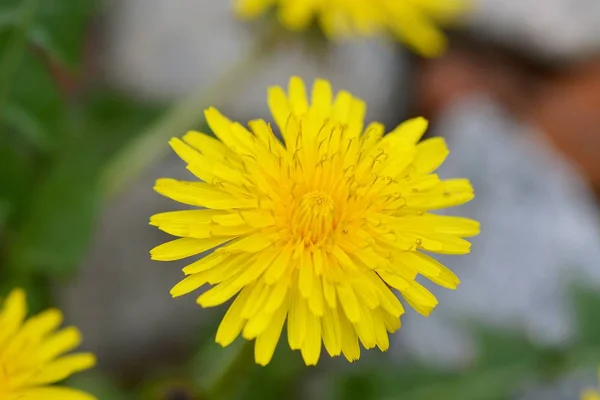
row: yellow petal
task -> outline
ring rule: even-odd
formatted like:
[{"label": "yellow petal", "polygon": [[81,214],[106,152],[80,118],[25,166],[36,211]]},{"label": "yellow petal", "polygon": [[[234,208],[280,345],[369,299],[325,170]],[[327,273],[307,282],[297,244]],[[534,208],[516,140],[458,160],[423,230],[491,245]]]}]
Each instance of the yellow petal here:
[{"label": "yellow petal", "polygon": [[317,115],[321,117],[327,117],[331,114],[332,102],[332,91],[330,83],[326,80],[321,79],[317,79],[314,83],[312,91],[311,110]]},{"label": "yellow petal", "polygon": [[360,348],[358,342],[358,338],[355,331],[353,326],[339,308],[337,309],[338,317],[340,324],[341,337],[342,347],[342,351],[344,355],[349,362],[352,362],[360,358]]},{"label": "yellow petal", "polygon": [[303,116],[308,110],[308,104],[305,86],[301,78],[294,76],[290,78],[288,90],[289,94],[289,101],[291,108],[292,112],[297,116]]},{"label": "yellow petal", "polygon": [[306,336],[307,322],[307,316],[309,312],[307,308],[306,300],[301,295],[297,289],[295,290],[292,289],[290,307],[287,328],[289,345],[291,349],[296,350],[301,348],[304,342]]},{"label": "yellow petal", "polygon": [[21,289],[14,289],[8,296],[4,302],[4,306],[2,311],[0,314],[0,326],[2,326],[2,330],[0,332],[0,346],[4,344],[13,334],[19,330],[26,316],[27,312],[26,296],[24,291]]},{"label": "yellow petal", "polygon": [[179,297],[192,292],[196,290],[208,282],[208,276],[205,271],[193,274],[188,276],[184,279],[176,284],[171,290],[170,293],[172,297]]},{"label": "yellow petal", "polygon": [[269,363],[274,353],[277,344],[279,340],[288,309],[288,302],[286,298],[274,314],[270,323],[264,331],[257,337],[255,345],[255,361],[259,364],[264,366]]},{"label": "yellow petal", "polygon": [[333,104],[332,113],[332,121],[343,124],[347,124],[349,120],[352,103],[353,99],[352,95],[348,92],[344,91],[340,91],[336,96],[335,100]]},{"label": "yellow petal", "polygon": [[283,274],[283,276],[272,286],[273,288],[270,296],[267,301],[265,305],[265,312],[274,313],[279,307],[284,300],[287,293],[289,289],[291,276],[288,274]]},{"label": "yellow petal", "polygon": [[10,400],[41,400],[39,399],[48,400],[98,400],[95,396],[81,391],[69,388],[53,386],[46,387],[30,388],[18,390]]},{"label": "yellow petal", "polygon": [[234,296],[240,291],[241,287],[233,284],[235,277],[231,278],[231,279],[221,282],[198,297],[197,302],[199,304],[203,307],[212,307],[217,306],[224,303]]},{"label": "yellow petal", "polygon": [[210,269],[224,261],[226,258],[230,257],[230,255],[218,253],[214,252],[183,268],[184,275],[190,275],[199,273],[206,270]]},{"label": "yellow petal", "polygon": [[231,155],[231,151],[220,141],[209,135],[195,131],[189,131],[183,136],[183,141],[206,156],[213,156],[219,159],[225,158],[227,155]]},{"label": "yellow petal", "polygon": [[362,131],[364,126],[364,120],[366,113],[367,107],[365,102],[354,97],[351,103],[350,110],[348,121],[348,128],[349,126],[348,135],[349,137],[354,138],[358,137]]},{"label": "yellow petal", "polygon": [[389,285],[400,291],[403,296],[406,300],[415,310],[423,315],[428,316],[437,305],[438,303],[434,295],[418,283],[414,281],[405,279],[400,276],[387,273],[383,271],[378,271],[378,273],[385,282]]},{"label": "yellow petal", "polygon": [[415,269],[419,273],[438,285],[450,289],[456,289],[460,282],[459,278],[449,269],[439,262],[431,257],[419,252],[406,252],[399,255],[398,260],[401,263],[405,265]]},{"label": "yellow petal", "polygon": [[286,146],[290,149],[293,139],[290,144],[290,138],[286,138],[286,127],[287,127],[289,118],[292,112],[286,95],[283,89],[278,86],[273,86],[268,89],[268,105],[272,115],[282,134],[285,140]]},{"label": "yellow petal", "polygon": [[468,237],[480,234],[480,226],[479,222],[468,218],[428,214],[421,215],[412,215],[393,218],[393,222],[387,224],[395,228],[393,229],[417,232],[430,232],[444,235],[448,235],[460,237]]},{"label": "yellow petal", "polygon": [[389,339],[381,309],[375,309],[372,314],[373,324],[373,331],[375,335],[375,340],[378,347],[381,351],[387,351],[389,348]]},{"label": "yellow petal", "polygon": [[394,145],[415,145],[421,138],[427,129],[428,125],[428,121],[422,117],[418,117],[406,121],[400,124],[385,137],[381,143],[386,142],[394,143]]},{"label": "yellow petal", "polygon": [[256,199],[237,197],[223,191],[208,183],[200,182],[190,182],[180,181],[173,179],[163,178],[157,180],[153,189],[162,195],[176,201],[190,205],[220,210],[236,208],[258,208],[258,203]]},{"label": "yellow petal", "polygon": [[61,355],[74,349],[80,345],[82,340],[82,336],[79,330],[74,327],[68,327],[54,334],[44,341],[39,350],[38,356],[41,361],[50,361]]},{"label": "yellow petal", "polygon": [[252,134],[239,124],[237,123],[233,123],[214,108],[205,109],[205,117],[209,126],[215,135],[231,150],[239,154],[252,154],[253,150],[253,141]]},{"label": "yellow petal", "polygon": [[319,317],[310,312],[307,314],[306,327],[306,336],[301,349],[301,353],[305,363],[308,366],[317,365],[321,351],[321,326]]},{"label": "yellow petal", "polygon": [[228,309],[219,326],[216,335],[216,343],[217,343],[224,347],[232,343],[240,333],[246,321],[241,315],[241,312],[254,286],[251,285],[244,288],[236,298]]},{"label": "yellow petal", "polygon": [[404,313],[404,308],[396,296],[392,292],[389,288],[375,272],[370,271],[364,274],[365,279],[369,280],[373,285],[376,289],[376,291],[380,305],[385,311],[391,315],[398,317]]},{"label": "yellow petal", "polygon": [[449,153],[445,140],[441,137],[433,137],[425,140],[417,145],[415,158],[413,165],[418,174],[427,174],[433,172],[444,162]]},{"label": "yellow petal", "polygon": [[360,319],[360,306],[357,298],[351,286],[339,282],[336,286],[336,290],[339,297],[340,303],[343,309],[348,320],[353,323],[357,323]]},{"label": "yellow petal", "polygon": [[339,315],[337,310],[325,307],[323,316],[321,318],[322,334],[325,347],[329,355],[333,357],[341,354],[342,348],[342,335],[340,326]]},{"label": "yellow petal", "polygon": [[272,284],[278,281],[287,268],[292,258],[293,249],[289,244],[282,249],[280,251],[277,257],[273,262],[269,269],[266,272],[265,276],[265,280],[267,284]]},{"label": "yellow petal", "polygon": [[306,252],[303,252],[300,257],[300,260],[298,285],[301,295],[305,298],[309,298],[311,294],[313,289],[314,277],[314,272],[312,266],[310,254]]},{"label": "yellow petal", "polygon": [[163,224],[168,223],[210,223],[215,216],[224,215],[228,215],[224,211],[205,209],[200,210],[190,210],[166,212],[153,215],[150,219],[150,225],[159,227]]},{"label": "yellow petal", "polygon": [[321,278],[314,274],[312,275],[313,283],[313,289],[310,296],[308,298],[308,303],[310,311],[314,314],[318,316],[322,316],[324,311],[324,295],[321,283]]},{"label": "yellow petal", "polygon": [[324,298],[329,308],[335,309],[337,305],[336,297],[335,284],[329,280],[329,278],[325,276],[322,277],[322,282]]},{"label": "yellow petal", "polygon": [[63,357],[44,366],[44,367],[39,373],[34,375],[27,383],[34,385],[42,385],[57,382],[63,380],[76,373],[90,368],[94,366],[96,362],[96,359],[94,355],[89,353],[80,353]]},{"label": "yellow petal", "polygon": [[216,250],[219,252],[242,252],[255,253],[265,249],[273,244],[278,239],[275,235],[258,232],[233,241],[229,244]]},{"label": "yellow petal", "polygon": [[373,327],[374,321],[373,323],[372,313],[366,309],[359,303],[359,308],[361,315],[360,320],[356,323],[354,325],[355,328],[360,341],[365,349],[370,349],[376,346],[376,342],[375,333]]},{"label": "yellow petal", "polygon": [[441,254],[450,254],[456,255],[465,254],[470,253],[471,243],[463,239],[456,237],[447,235],[425,234],[424,235],[416,236],[420,247],[425,250]]},{"label": "yellow petal", "polygon": [[189,257],[204,252],[213,248],[230,240],[232,238],[222,237],[216,238],[199,239],[189,238],[184,238],[178,239],[165,243],[154,248],[150,252],[152,260],[165,261],[171,261]]},{"label": "yellow petal", "polygon": [[262,251],[261,253],[255,254],[249,253],[248,255],[250,258],[245,262],[244,269],[236,279],[234,285],[242,287],[257,280],[272,263],[277,254],[277,253],[273,248]]},{"label": "yellow petal", "polygon": [[472,187],[470,183],[467,179],[453,179],[443,181],[432,190],[424,193],[409,193],[404,200],[406,209],[433,210],[461,205],[473,199],[475,195]]}]

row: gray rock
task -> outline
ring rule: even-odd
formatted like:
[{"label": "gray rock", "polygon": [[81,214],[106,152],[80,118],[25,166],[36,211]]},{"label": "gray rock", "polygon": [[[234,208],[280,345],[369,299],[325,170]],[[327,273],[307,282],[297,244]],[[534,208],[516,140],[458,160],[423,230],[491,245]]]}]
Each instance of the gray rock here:
[{"label": "gray rock", "polygon": [[[162,263],[150,260],[149,249],[174,238],[147,224],[152,214],[186,207],[159,195],[152,190],[156,178],[167,177],[182,179],[192,179],[181,161],[172,155],[161,164],[157,165],[137,182],[125,195],[108,204],[100,222],[88,255],[77,278],[59,289],[60,305],[70,322],[78,326],[84,334],[85,347],[97,353],[101,365],[110,367],[112,371],[124,372],[131,368],[143,366],[147,361],[156,364],[158,360],[172,361],[188,352],[196,334],[201,326],[215,321],[215,317],[224,311],[219,309],[204,310],[195,304],[195,296],[186,296],[176,299],[171,298],[169,290],[184,277],[181,270],[190,260]],[[183,358],[189,360],[189,353]]]},{"label": "gray rock", "polygon": [[593,0],[477,0],[473,11],[468,20],[473,30],[479,35],[483,35],[506,44],[535,56],[563,61],[597,54],[600,49],[600,2]]}]

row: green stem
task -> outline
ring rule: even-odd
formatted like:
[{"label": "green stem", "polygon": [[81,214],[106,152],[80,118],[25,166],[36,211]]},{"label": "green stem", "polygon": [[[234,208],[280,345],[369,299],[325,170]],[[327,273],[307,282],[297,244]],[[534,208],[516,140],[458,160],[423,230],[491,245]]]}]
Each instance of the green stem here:
[{"label": "green stem", "polygon": [[22,59],[27,43],[28,32],[34,21],[38,4],[38,0],[26,0],[22,5],[19,11],[19,16],[18,21],[8,42],[5,49],[4,54],[0,60],[0,119],[2,119],[4,109],[7,103],[14,76]]},{"label": "green stem", "polygon": [[152,163],[160,159],[168,150],[167,142],[172,136],[179,135],[197,126],[204,121],[203,110],[212,105],[217,105],[227,98],[249,79],[260,66],[276,43],[277,39],[276,30],[269,30],[260,36],[255,44],[241,60],[221,75],[211,86],[191,95],[176,104],[149,128],[118,153],[109,164],[104,173],[102,184],[105,197],[112,197],[118,194],[123,190]]},{"label": "green stem", "polygon": [[253,364],[253,358],[254,342],[245,340],[236,350],[236,352],[230,359],[225,368],[223,368],[211,383],[204,394],[206,399],[211,400],[226,398],[231,392],[232,387],[236,387],[239,378],[247,375],[249,367]]}]

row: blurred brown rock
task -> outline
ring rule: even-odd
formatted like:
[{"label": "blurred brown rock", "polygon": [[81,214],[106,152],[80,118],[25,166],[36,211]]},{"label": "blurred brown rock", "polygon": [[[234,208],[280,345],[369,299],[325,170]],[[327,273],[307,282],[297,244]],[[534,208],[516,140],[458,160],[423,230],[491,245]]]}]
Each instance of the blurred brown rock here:
[{"label": "blurred brown rock", "polygon": [[514,115],[536,127],[545,134],[556,147],[569,158],[596,189],[600,190],[600,59],[587,60],[561,67],[530,64],[498,49],[482,50],[476,46],[463,46],[451,48],[444,57],[434,60],[422,60],[417,81],[418,108],[420,112],[430,117],[435,117],[452,101],[476,92],[483,93],[499,102]]},{"label": "blurred brown rock", "polygon": [[600,59],[584,62],[562,71],[559,75],[545,84],[537,94],[535,103],[531,105],[530,118],[532,122],[548,135],[551,141],[575,163],[598,191],[600,187]]}]

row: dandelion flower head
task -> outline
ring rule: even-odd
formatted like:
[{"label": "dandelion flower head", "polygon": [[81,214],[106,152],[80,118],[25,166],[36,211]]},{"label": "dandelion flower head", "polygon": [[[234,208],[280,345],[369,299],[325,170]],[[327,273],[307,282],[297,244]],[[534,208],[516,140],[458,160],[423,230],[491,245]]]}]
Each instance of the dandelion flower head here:
[{"label": "dandelion flower head", "polygon": [[81,333],[74,327],[57,330],[62,321],[62,315],[59,310],[51,309],[30,318],[26,319],[27,309],[25,293],[18,289],[12,292],[3,303],[3,307],[0,311],[0,399],[5,400],[96,400],[94,396],[67,387],[55,386],[54,383],[64,380],[73,374],[92,367],[95,363],[95,357],[90,353],[65,354],[78,346],[81,341]]},{"label": "dandelion flower head", "polygon": [[433,172],[449,154],[443,138],[431,138],[418,143],[428,124],[423,118],[411,119],[384,136],[384,126],[375,122],[364,128],[365,103],[342,90],[334,98],[329,81],[317,80],[313,86],[310,104],[302,79],[292,76],[287,94],[280,86],[268,90],[268,104],[284,141],[277,140],[270,124],[260,119],[249,122],[249,129],[224,117],[214,107],[205,111],[206,121],[219,140],[198,132],[188,132],[182,140],[175,138],[169,143],[199,181],[157,180],[155,188],[159,193],[178,202],[203,208],[154,214],[151,224],[179,238],[152,249],[152,259],[166,261],[181,259],[215,249],[210,254],[184,268],[187,277],[171,290],[172,296],[184,295],[206,284],[214,285],[197,299],[202,307],[213,307],[234,299],[217,330],[216,341],[225,347],[240,335],[255,342],[255,362],[265,365],[270,361],[286,320],[289,347],[300,350],[307,365],[315,365],[320,358],[322,343],[331,357],[343,354],[350,361],[360,358],[359,340],[367,350],[376,346],[385,351],[389,345],[388,334],[399,329],[404,308],[391,289],[396,289],[413,308],[427,316],[437,304],[436,298],[414,279],[419,274],[446,288],[454,289],[460,281],[451,271],[425,253],[464,254],[470,251],[470,243],[462,238],[479,233],[479,223],[470,219],[433,214],[429,211],[459,205],[475,197],[468,179],[442,180]]},{"label": "dandelion flower head", "polygon": [[316,20],[326,36],[333,38],[363,36],[368,37],[387,32],[425,56],[436,56],[445,48],[446,38],[438,27],[452,22],[466,10],[466,0],[234,0],[234,7],[239,16],[249,19],[257,17],[273,7],[277,7],[279,22],[290,30],[297,31],[305,30]]}]

